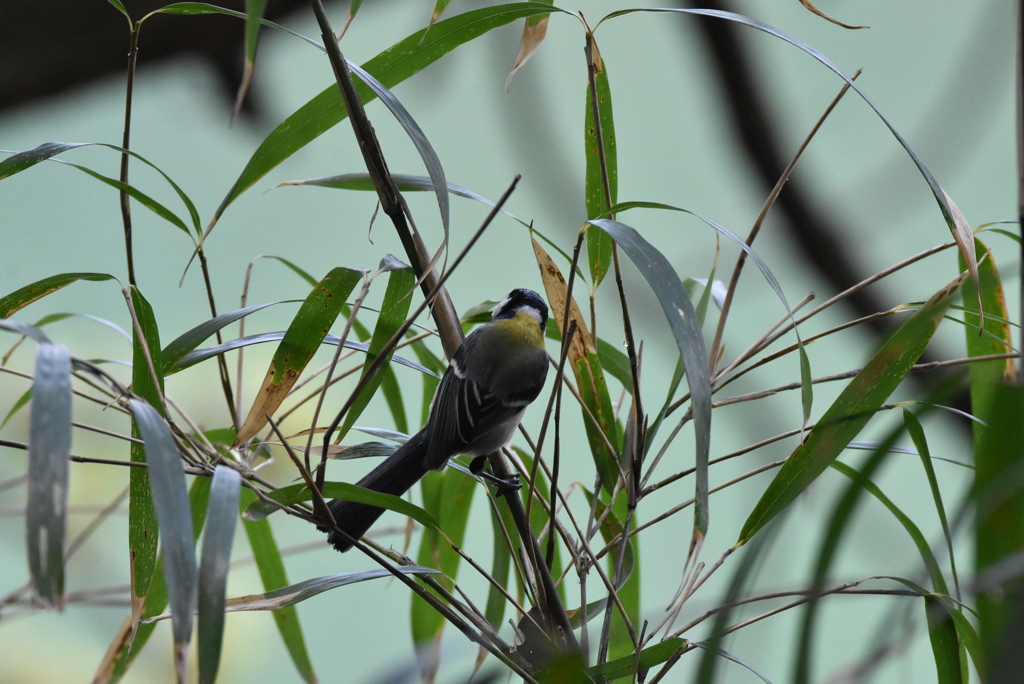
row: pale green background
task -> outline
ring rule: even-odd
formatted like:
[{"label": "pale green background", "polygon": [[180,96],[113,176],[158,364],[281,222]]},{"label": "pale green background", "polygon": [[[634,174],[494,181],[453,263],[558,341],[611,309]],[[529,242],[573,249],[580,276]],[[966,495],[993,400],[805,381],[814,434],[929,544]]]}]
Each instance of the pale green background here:
[{"label": "pale green background", "polygon": [[[737,10],[808,42],[849,73],[865,68],[858,83],[916,149],[974,226],[1015,215],[1011,2],[821,2],[822,11],[871,29],[849,32],[812,15],[794,0],[736,3]],[[517,172],[524,177],[507,208],[568,249],[583,220],[582,127],[586,73],[581,25],[570,16],[553,15],[545,44],[505,91],[505,79],[517,49],[521,24],[506,26],[455,52],[394,90],[434,145],[450,181],[495,200]],[[745,236],[766,194],[738,150],[691,18],[662,15],[631,15],[602,25],[597,35],[613,87],[619,158],[619,199],[661,201],[694,210]],[[264,31],[256,71],[265,118],[228,128],[228,107],[203,63],[185,60],[139,71],[131,146],[175,179],[196,203],[205,224],[264,135],[333,80],[323,53],[287,35]],[[226,212],[207,244],[220,311],[236,308],[246,265],[259,253],[289,257],[318,278],[336,265],[372,269],[386,252],[402,252],[382,215],[367,238],[374,197],[307,187],[270,190],[277,182],[363,170],[346,121],[261,179]],[[861,100],[850,94],[826,123],[794,174],[852,230],[864,272],[877,270],[949,238],[930,191],[890,133]],[[126,279],[117,193],[70,168],[47,162],[0,184],[0,294],[62,271],[100,271]],[[407,591],[395,582],[380,581],[332,591],[299,606],[312,661],[322,681],[374,682],[410,656]],[[63,615],[40,613],[1,621],[0,679],[7,683],[89,680],[127,608],[71,606]],[[815,679],[823,681],[864,657],[891,609],[917,624],[905,652],[879,668],[877,681],[935,681],[920,605],[910,599],[840,597],[825,601]],[[134,204],[138,283],[156,310],[165,343],[209,316],[197,267],[176,287],[192,245],[178,230]],[[48,140],[120,142],[124,80],[118,77],[0,119],[0,149],[25,150]],[[836,76],[791,45],[751,30],[757,70],[785,127],[786,151],[794,150],[842,84]],[[521,285],[541,289],[525,229],[504,218],[495,223],[450,283],[460,311]],[[791,511],[757,582],[762,591],[798,588],[806,581],[841,476],[828,471]],[[844,546],[837,581],[886,574],[921,579],[921,565],[904,532],[876,502],[866,500]],[[268,614],[232,614],[228,618],[221,682],[296,681],[297,677]],[[692,519],[687,510],[644,535],[643,606],[645,617],[657,624],[678,582]],[[706,277],[715,249],[714,234],[693,218],[646,211],[622,215],[664,251],[683,277]],[[799,398],[793,393],[715,412],[712,458],[799,424]],[[429,3],[367,3],[341,45],[349,59],[361,63],[426,23]],[[726,647],[774,682],[789,681],[799,610],[747,628]],[[114,517],[72,560],[67,571],[71,591],[127,582],[126,514]],[[658,307],[631,266],[625,274],[644,349],[649,411],[661,402],[674,348]],[[784,308],[749,264],[727,335],[726,358],[731,358],[784,315]],[[59,310],[85,313],[129,325],[122,296],[112,283],[79,283],[18,313],[25,322]],[[897,454],[878,483],[936,542],[941,537],[918,458]],[[768,474],[711,497],[711,532],[702,557],[708,564],[733,543]],[[21,487],[0,492],[0,596],[25,582]],[[769,220],[756,246],[794,304],[811,289],[830,297]],[[208,364],[170,379],[167,389],[204,428],[224,425],[224,408]],[[886,306],[925,299],[955,275],[955,254],[947,251],[880,287]],[[79,356],[130,359],[130,345],[108,328],[77,318],[53,325],[47,332]],[[854,330],[808,348],[815,376],[846,370],[869,358],[869,339]],[[104,504],[124,486],[128,475],[119,469],[77,464],[72,467],[72,505]],[[412,145],[378,102],[368,108],[393,172],[424,173]],[[367,559],[318,548],[286,558],[290,581],[369,567]],[[257,264],[248,302],[302,298],[308,288],[278,263]],[[170,680],[170,631],[161,625],[125,682]],[[927,423],[935,455],[969,462],[968,444],[941,413]],[[792,439],[711,469],[712,487],[790,452]],[[799,376],[795,359],[787,358],[736,383],[726,396],[791,382]],[[481,204],[452,198],[452,244],[460,248],[487,212]],[[462,638],[446,641],[443,681],[465,681],[476,652]],[[718,603],[733,562],[693,598],[678,625]],[[178,211],[180,205],[159,176],[135,163],[131,182]],[[107,149],[74,151],[62,157],[116,177],[119,159]],[[420,228],[433,245],[440,239],[440,223],[431,196],[410,198]],[[76,431],[74,452],[123,459],[123,444]],[[276,519],[274,530],[281,547],[320,541],[319,533],[292,520]],[[645,502],[641,521],[693,495],[686,479]],[[935,466],[952,509],[969,478],[963,469],[939,461]],[[603,337],[618,342],[617,301],[610,283],[599,293]],[[666,476],[692,461],[692,432],[686,428],[661,468]],[[283,329],[294,309],[283,305],[252,317],[248,332]],[[989,236],[1012,290],[1019,271],[1009,239]],[[490,525],[478,495],[478,541],[466,547],[487,566]],[[230,577],[230,596],[261,591],[251,563]],[[251,400],[271,350],[247,354],[247,400]],[[936,349],[948,358],[963,355],[962,329],[949,325]],[[8,449],[0,456],[0,479],[24,472],[25,453]],[[567,461],[565,478],[593,483],[582,448]],[[75,419],[127,429],[124,422],[81,404]],[[3,413],[29,385],[5,375],[0,398]],[[401,368],[413,423],[418,411],[419,379]],[[602,0],[582,7],[590,23],[623,5]],[[805,336],[847,319],[837,310],[807,327]],[[375,405],[359,423],[391,427],[385,410]],[[1,431],[6,439],[24,439],[24,412]],[[817,386],[815,416],[841,388]],[[972,562],[969,539],[960,534],[960,569],[967,573]],[[32,349],[25,344],[8,365],[30,370]],[[736,665],[724,664],[725,681],[756,681]],[[732,266],[737,249],[723,242],[719,278]],[[466,573],[462,580],[482,606],[484,584]],[[265,474],[284,483],[295,474],[280,462]],[[360,467],[334,463],[331,476],[353,478]],[[319,35],[309,17],[288,24],[305,35]],[[72,535],[92,517],[80,513],[71,517]],[[241,529],[234,557],[250,556]],[[124,21],[110,6],[97,0],[96,11]],[[478,6],[456,1],[447,16]],[[685,663],[667,680],[688,681]],[[577,416],[565,438],[579,439]],[[541,411],[533,410],[527,423],[536,429]],[[188,28],[188,18],[159,18]]]}]

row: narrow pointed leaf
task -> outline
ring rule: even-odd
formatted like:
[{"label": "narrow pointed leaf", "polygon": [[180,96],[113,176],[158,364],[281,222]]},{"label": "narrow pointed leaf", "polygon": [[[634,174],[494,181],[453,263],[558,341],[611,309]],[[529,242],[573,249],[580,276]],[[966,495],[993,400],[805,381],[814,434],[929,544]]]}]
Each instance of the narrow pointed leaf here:
[{"label": "narrow pointed leaf", "polygon": [[696,311],[677,273],[664,255],[648,242],[631,226],[607,219],[596,219],[588,222],[609,234],[634,264],[646,281],[661,305],[684,361],[694,420],[696,449],[695,454],[695,505],[694,536],[691,542],[691,552],[701,544],[707,532],[709,519],[708,492],[708,468],[711,422],[711,387],[706,348]]},{"label": "narrow pointed leaf", "polygon": [[[610,396],[598,352],[581,311],[574,297],[567,303],[567,284],[559,268],[535,238],[532,244],[554,323],[560,329],[564,322],[565,312],[569,308],[569,322],[576,321],[576,329],[567,354],[567,367],[572,369],[583,403],[596,420],[597,424],[585,414],[584,420],[589,446],[596,470],[600,475],[603,488],[610,494],[614,489],[620,477],[617,451],[620,447],[620,437]],[[631,373],[628,384],[632,384]]]},{"label": "narrow pointed leaf", "polygon": [[588,668],[587,673],[595,680],[611,681],[619,679],[636,677],[639,671],[643,671],[665,662],[682,651],[687,646],[688,642],[682,638],[674,637],[659,642],[652,646],[645,648],[638,654],[631,655]]},{"label": "narrow pointed leaf", "polygon": [[163,370],[166,373],[178,363],[181,359],[194,350],[204,341],[221,329],[234,322],[250,314],[276,304],[289,302],[273,302],[247,307],[226,313],[204,322],[181,335],[170,343],[163,349],[161,357]]},{"label": "narrow pointed leaf", "polygon": [[[288,586],[287,576],[281,555],[268,521],[263,520],[254,522],[245,521],[243,526],[247,534],[264,588],[268,592]],[[297,611],[294,606],[286,606],[272,612],[277,628],[299,674],[305,682],[312,684],[317,681],[305,643]],[[246,488],[241,493],[240,507],[243,511],[256,499],[256,495]]]},{"label": "narrow pointed leaf", "polygon": [[[411,269],[403,264],[401,268],[391,270],[387,287],[367,353],[362,375],[364,376],[385,345],[405,322],[412,300],[409,294],[415,284],[415,275]],[[390,368],[390,361],[394,354],[393,348],[378,370],[374,377],[370,379],[362,393],[351,406],[334,441],[341,441],[369,403],[373,396],[384,380],[384,371]]]},{"label": "narrow pointed leaf", "polygon": [[[611,94],[606,65],[592,36],[587,36],[588,44],[592,52],[594,64],[589,66],[594,72],[597,96],[597,108],[600,119],[604,158],[597,136],[598,129],[594,116],[594,93],[588,83],[587,89],[584,138],[585,142],[586,177],[586,210],[588,219],[595,219],[606,215],[611,207],[607,201],[610,196],[612,205],[617,204],[617,157]],[[609,269],[612,257],[612,237],[604,231],[587,231],[588,262],[594,290],[598,287]]]},{"label": "narrow pointed leaf", "polygon": [[[235,339],[213,347],[198,349],[188,353],[167,371],[167,375],[173,374],[221,354],[243,347],[259,344],[280,341],[285,338],[286,332],[278,332],[262,333]],[[392,358],[392,362],[411,368],[427,375],[439,378],[438,374],[417,363],[396,354]],[[369,344],[346,339],[344,344],[344,348],[364,352],[368,351]],[[334,335],[326,335],[321,344],[337,345],[341,339]]]},{"label": "narrow pointed leaf", "polygon": [[267,415],[273,415],[290,391],[332,326],[355,285],[363,276],[363,272],[339,267],[331,270],[309,294],[298,311],[277,348],[263,383],[237,436],[238,443],[245,443],[267,424]]},{"label": "narrow pointed leaf", "polygon": [[94,281],[117,280],[112,276],[107,274],[82,272],[84,273],[67,273],[48,277],[18,289],[1,298],[0,299],[0,318],[7,318],[26,306],[39,299],[79,280]]},{"label": "narrow pointed leaf", "polygon": [[201,564],[199,570],[198,619],[198,654],[200,682],[215,682],[218,669],[223,639],[226,585],[239,507],[241,479],[237,471],[226,466],[217,466],[211,483],[209,505],[203,540]]},{"label": "narrow pointed leaf", "polygon": [[[149,591],[157,561],[159,527],[150,484],[151,474],[148,468],[129,468],[129,510],[128,531],[133,615],[136,620],[140,618],[144,601]],[[133,353],[132,384],[133,392],[154,407],[161,407],[162,377],[156,384],[150,370],[150,361],[156,369],[160,368],[160,338],[155,316],[149,303],[136,288],[132,288],[130,294],[133,308],[143,337],[138,338],[138,332],[133,325]],[[149,455],[144,446],[136,441],[130,445],[130,461],[145,463]],[[131,436],[138,439],[142,437],[137,417],[132,415]],[[147,356],[143,342],[148,346],[151,355]]]},{"label": "narrow pointed leaf", "polygon": [[172,631],[176,646],[187,645],[190,641],[196,604],[196,558],[189,498],[180,454],[164,420],[154,408],[144,401],[132,399],[129,403],[144,442],[153,503],[156,510],[162,544],[167,595],[172,615]]},{"label": "narrow pointed leaf", "polygon": [[20,335],[24,337],[28,337],[41,344],[50,344],[51,342],[44,332],[36,326],[21,321],[6,319],[0,319],[0,329],[6,330]]},{"label": "narrow pointed leaf", "polygon": [[[427,34],[425,29],[414,33],[365,63],[363,68],[387,88],[391,88],[439,59],[459,46],[493,29],[516,20],[545,12],[534,3],[515,3],[470,11],[436,23]],[[215,221],[235,199],[276,166],[347,116],[338,87],[332,84],[280,124],[260,145],[215,213]],[[357,83],[357,91],[361,101],[367,105],[376,96],[365,84]]]},{"label": "narrow pointed leaf", "polygon": [[[153,580],[142,611],[140,624],[136,625],[133,616],[129,616],[122,625],[110,646],[93,679],[97,683],[116,682],[120,680],[136,657],[140,653],[155,629],[155,625],[145,621],[161,614],[167,606],[167,595],[163,569],[163,560],[162,556],[157,559]],[[200,477],[194,479],[189,492],[190,507],[193,527],[192,532],[192,539],[197,541],[206,517],[211,478]]]},{"label": "narrow pointed leaf", "polygon": [[[437,530],[440,526],[434,516],[417,506],[398,496],[377,492],[352,484],[340,482],[325,482],[323,494],[325,498],[338,499],[367,504],[394,511],[414,519],[425,527]],[[291,505],[309,501],[313,498],[311,493],[303,482],[285,487],[266,493],[267,498],[285,505]],[[279,510],[278,506],[255,497],[244,509],[243,516],[246,521],[256,522]]]},{"label": "narrow pointed leaf", "polygon": [[752,511],[742,529],[737,544],[744,544],[809,486],[855,437],[901,382],[926,347],[963,282],[964,277],[958,277],[938,292],[892,335],[825,412],[805,440],[785,462]]},{"label": "narrow pointed leaf", "polygon": [[28,485],[26,512],[27,553],[34,596],[45,606],[62,609],[64,602],[64,544],[67,524],[68,468],[72,434],[72,406],[70,353],[62,345],[42,344],[37,348],[32,403],[29,422]]}]

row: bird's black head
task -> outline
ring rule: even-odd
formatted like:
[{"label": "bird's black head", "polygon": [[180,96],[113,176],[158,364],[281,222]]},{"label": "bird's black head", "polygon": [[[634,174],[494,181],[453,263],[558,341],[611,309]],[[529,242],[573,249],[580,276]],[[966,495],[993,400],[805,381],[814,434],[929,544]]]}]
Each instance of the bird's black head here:
[{"label": "bird's black head", "polygon": [[545,331],[548,315],[548,306],[541,296],[532,290],[520,288],[513,291],[495,307],[492,315],[492,319],[507,319],[515,317],[520,312],[526,313],[536,319],[542,331]]}]

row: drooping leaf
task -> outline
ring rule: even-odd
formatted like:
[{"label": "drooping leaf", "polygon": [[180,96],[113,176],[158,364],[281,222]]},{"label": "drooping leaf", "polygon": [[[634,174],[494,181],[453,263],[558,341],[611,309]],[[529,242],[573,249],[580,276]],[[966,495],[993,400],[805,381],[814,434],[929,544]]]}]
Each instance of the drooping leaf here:
[{"label": "drooping leaf", "polygon": [[660,303],[683,359],[690,391],[695,433],[695,490],[694,529],[690,547],[690,554],[698,551],[707,533],[709,521],[708,467],[711,423],[711,385],[706,350],[696,311],[678,275],[666,257],[630,226],[610,219],[594,219],[588,223],[609,234],[637,268]]},{"label": "drooping leaf", "polygon": [[147,403],[138,399],[131,399],[129,404],[140,434],[144,442],[153,504],[156,511],[162,545],[168,601],[172,615],[172,629],[175,645],[175,661],[180,681],[184,681],[188,646],[191,636],[196,605],[197,569],[189,498],[180,454],[167,426],[159,412]]},{"label": "drooping leaf", "polygon": [[69,473],[68,466],[72,435],[71,361],[67,348],[53,344],[42,344],[37,348],[32,404],[29,422],[28,477],[26,512],[27,553],[34,597],[46,607],[64,609],[64,546],[66,530]]},{"label": "drooping leaf", "polygon": [[[461,45],[493,29],[516,20],[545,12],[537,3],[514,3],[470,11],[433,24],[427,36],[425,29],[414,33],[365,63],[362,68],[388,88],[392,88]],[[215,221],[234,200],[276,166],[347,116],[338,87],[332,84],[280,124],[260,145],[215,213]],[[357,83],[357,94],[365,106],[376,96],[365,84]]]},{"label": "drooping leaf", "polygon": [[201,682],[214,682],[218,671],[223,640],[226,584],[238,514],[241,480],[237,470],[219,464],[215,470],[211,485],[208,513],[206,520],[199,574],[198,597],[198,657]]}]

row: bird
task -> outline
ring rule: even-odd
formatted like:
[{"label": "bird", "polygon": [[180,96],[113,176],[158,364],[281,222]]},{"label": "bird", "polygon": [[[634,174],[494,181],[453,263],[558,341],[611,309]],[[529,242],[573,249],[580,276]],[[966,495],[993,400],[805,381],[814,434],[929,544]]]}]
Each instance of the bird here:
[{"label": "bird", "polygon": [[[463,454],[476,456],[470,469],[476,474],[481,474],[485,456],[508,444],[528,405],[535,400],[544,387],[550,361],[543,343],[549,308],[540,295],[530,289],[515,289],[493,309],[491,320],[470,334],[454,353],[433,397],[427,424],[357,483],[361,487],[378,492],[401,496],[431,470],[442,470],[453,455]],[[334,529],[320,526],[320,531],[329,533],[328,541],[338,552],[347,552],[352,546],[350,539],[359,540],[384,512],[382,508],[335,498],[327,504],[338,528],[346,533],[348,538]],[[494,478],[500,486],[518,488],[518,481],[508,482]]]}]

